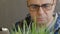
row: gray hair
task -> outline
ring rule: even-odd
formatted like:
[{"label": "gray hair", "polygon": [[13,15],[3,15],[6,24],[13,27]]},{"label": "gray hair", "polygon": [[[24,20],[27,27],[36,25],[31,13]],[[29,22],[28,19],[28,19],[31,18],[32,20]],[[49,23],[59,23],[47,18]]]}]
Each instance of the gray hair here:
[{"label": "gray hair", "polygon": [[57,0],[55,9],[54,13],[58,13],[59,15],[59,6],[60,0]]}]

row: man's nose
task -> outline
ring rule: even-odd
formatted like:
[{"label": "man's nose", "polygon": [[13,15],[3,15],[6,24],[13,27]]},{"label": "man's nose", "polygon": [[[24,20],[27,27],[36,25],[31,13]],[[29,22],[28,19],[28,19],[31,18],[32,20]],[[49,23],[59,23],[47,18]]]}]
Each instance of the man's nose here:
[{"label": "man's nose", "polygon": [[43,15],[44,13],[44,12],[43,8],[40,7],[38,11],[39,16],[40,15]]}]

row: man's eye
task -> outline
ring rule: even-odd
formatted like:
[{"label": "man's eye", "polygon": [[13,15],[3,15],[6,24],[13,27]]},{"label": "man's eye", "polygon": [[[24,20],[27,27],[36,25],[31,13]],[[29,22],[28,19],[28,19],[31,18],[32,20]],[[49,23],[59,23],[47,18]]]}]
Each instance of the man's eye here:
[{"label": "man's eye", "polygon": [[50,5],[46,5],[45,7],[50,7]]},{"label": "man's eye", "polygon": [[47,7],[45,8],[52,6],[50,5],[43,5],[43,7]]},{"label": "man's eye", "polygon": [[31,6],[31,8],[37,8],[37,6]]}]

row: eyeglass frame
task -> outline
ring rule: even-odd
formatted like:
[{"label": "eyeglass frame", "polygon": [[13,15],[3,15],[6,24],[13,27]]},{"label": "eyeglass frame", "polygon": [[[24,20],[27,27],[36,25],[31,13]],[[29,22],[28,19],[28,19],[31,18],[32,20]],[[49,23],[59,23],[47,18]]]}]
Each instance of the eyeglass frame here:
[{"label": "eyeglass frame", "polygon": [[[34,11],[38,11],[40,7],[44,10],[46,11],[51,10],[53,5],[55,4],[53,0],[53,3],[51,5],[50,3],[42,4],[41,6],[36,4],[27,5],[27,6],[30,10]],[[44,9],[44,5],[50,5],[50,9],[45,9],[46,7]],[[33,9],[32,7],[35,6],[37,7],[34,7],[34,10]]]}]

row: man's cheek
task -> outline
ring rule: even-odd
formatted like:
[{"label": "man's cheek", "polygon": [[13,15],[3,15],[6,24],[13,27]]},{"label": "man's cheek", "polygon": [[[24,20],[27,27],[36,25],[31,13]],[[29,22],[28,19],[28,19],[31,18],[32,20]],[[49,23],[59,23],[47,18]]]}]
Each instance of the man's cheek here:
[{"label": "man's cheek", "polygon": [[34,18],[37,14],[35,13],[31,13],[31,14]]},{"label": "man's cheek", "polygon": [[46,15],[45,18],[47,20],[49,20],[50,16],[51,15],[49,11],[48,11],[44,14]]},{"label": "man's cheek", "polygon": [[34,14],[30,16],[33,18],[31,19],[36,20],[36,15]]},{"label": "man's cheek", "polygon": [[47,11],[46,14],[47,17],[51,17],[52,15],[52,11]]}]

